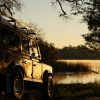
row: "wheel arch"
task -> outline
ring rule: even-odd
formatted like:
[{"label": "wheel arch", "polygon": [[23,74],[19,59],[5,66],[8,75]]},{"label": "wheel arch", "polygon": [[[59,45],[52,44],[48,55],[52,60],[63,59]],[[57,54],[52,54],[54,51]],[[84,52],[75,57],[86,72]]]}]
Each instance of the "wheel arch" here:
[{"label": "wheel arch", "polygon": [[19,69],[23,72],[22,73],[24,77],[24,71],[22,66],[14,62],[12,62],[7,66],[6,77],[6,83],[7,87],[6,85],[6,91],[7,95],[12,95],[12,91],[11,87],[14,75],[14,71],[17,69]]},{"label": "wheel arch", "polygon": [[7,70],[7,74],[11,74],[12,75],[14,71],[15,70],[20,69],[21,70],[23,75],[24,75],[24,71],[23,67],[19,64],[14,62],[12,62],[8,65]]},{"label": "wheel arch", "polygon": [[45,79],[49,76],[52,76],[53,78],[53,73],[49,72],[51,71],[45,70],[43,73],[42,79],[44,83]]}]

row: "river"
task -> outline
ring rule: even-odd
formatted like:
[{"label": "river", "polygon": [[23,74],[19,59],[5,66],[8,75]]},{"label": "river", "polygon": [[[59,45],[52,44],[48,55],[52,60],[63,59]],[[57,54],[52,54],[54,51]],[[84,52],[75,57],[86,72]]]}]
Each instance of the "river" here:
[{"label": "river", "polygon": [[54,83],[57,84],[68,84],[77,83],[81,83],[85,84],[91,82],[91,83],[94,82],[100,81],[100,60],[58,60],[58,61],[67,63],[68,64],[74,64],[72,65],[79,64],[84,65],[90,68],[91,70],[91,72],[85,72],[73,73],[69,72],[65,73],[55,73],[54,76]]},{"label": "river", "polygon": [[54,76],[54,84],[68,84],[77,83],[81,83],[85,84],[88,83],[99,82],[100,80],[100,74],[95,73],[91,72],[93,73],[56,73]]}]

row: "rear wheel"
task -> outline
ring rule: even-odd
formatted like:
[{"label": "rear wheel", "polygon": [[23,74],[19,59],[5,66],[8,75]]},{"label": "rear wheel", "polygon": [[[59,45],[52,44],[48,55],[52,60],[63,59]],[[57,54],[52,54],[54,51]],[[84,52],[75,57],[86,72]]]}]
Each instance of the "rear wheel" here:
[{"label": "rear wheel", "polygon": [[23,75],[21,70],[19,69],[20,70],[16,70],[14,74],[13,83],[12,90],[13,94],[16,99],[21,99],[23,95],[24,87]]}]

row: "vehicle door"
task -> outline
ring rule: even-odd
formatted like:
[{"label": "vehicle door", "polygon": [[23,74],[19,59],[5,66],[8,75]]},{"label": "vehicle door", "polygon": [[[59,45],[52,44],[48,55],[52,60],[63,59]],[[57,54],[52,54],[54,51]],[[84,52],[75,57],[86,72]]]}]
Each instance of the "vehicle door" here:
[{"label": "vehicle door", "polygon": [[40,57],[37,43],[33,41],[31,43],[32,45],[30,49],[33,62],[33,68],[32,77],[35,79],[41,79],[41,76],[42,72],[41,74],[42,70],[42,66],[39,62]]},{"label": "vehicle door", "polygon": [[22,63],[23,61],[23,65],[25,72],[25,74],[26,78],[31,78],[32,80],[32,60],[30,58],[30,54],[29,43],[29,39],[24,37],[22,37],[22,51],[23,57],[22,61],[23,59]]}]

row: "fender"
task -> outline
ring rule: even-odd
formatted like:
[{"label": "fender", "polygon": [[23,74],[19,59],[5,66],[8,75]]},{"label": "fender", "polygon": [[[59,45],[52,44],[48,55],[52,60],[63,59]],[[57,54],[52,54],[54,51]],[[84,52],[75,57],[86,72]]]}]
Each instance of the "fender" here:
[{"label": "fender", "polygon": [[9,74],[13,74],[14,70],[18,69],[22,69],[21,70],[24,75],[24,70],[21,64],[20,64],[16,62],[12,62],[8,65],[7,70],[8,75]]},{"label": "fender", "polygon": [[44,73],[46,70],[48,73],[52,73],[53,75],[53,71],[52,66],[42,63],[42,72]]}]

